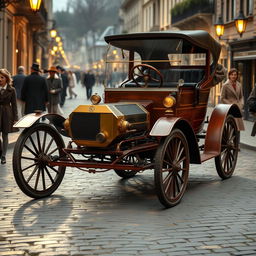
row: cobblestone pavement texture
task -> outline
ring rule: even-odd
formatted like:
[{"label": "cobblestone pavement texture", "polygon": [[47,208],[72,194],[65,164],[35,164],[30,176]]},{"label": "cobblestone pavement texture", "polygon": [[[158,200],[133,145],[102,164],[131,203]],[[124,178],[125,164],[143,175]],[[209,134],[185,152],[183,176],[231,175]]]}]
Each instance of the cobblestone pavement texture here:
[{"label": "cobblestone pavement texture", "polygon": [[[9,149],[7,157],[7,165],[0,165],[0,255],[48,256],[117,255],[145,255],[149,256],[176,255],[256,255],[256,202],[255,191],[256,187],[255,152],[243,148],[239,155],[237,167],[232,178],[222,181],[218,176],[212,159],[201,165],[191,165],[190,171],[189,184],[183,199],[179,205],[167,210],[162,207],[155,194],[153,171],[148,171],[139,174],[128,180],[122,180],[112,171],[99,174],[90,174],[68,167],[63,182],[53,195],[45,199],[33,200],[24,195],[16,185],[12,172],[11,159],[13,149]],[[71,103],[67,102],[66,109]]]}]

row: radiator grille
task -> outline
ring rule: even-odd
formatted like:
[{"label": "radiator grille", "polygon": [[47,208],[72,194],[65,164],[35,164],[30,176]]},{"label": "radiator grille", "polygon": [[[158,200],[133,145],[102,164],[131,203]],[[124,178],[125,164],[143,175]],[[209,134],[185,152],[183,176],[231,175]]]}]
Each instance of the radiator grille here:
[{"label": "radiator grille", "polygon": [[96,139],[96,135],[99,133],[100,129],[100,114],[98,113],[79,113],[75,112],[71,114],[71,126],[70,124],[72,134],[72,138],[75,140],[88,140],[95,141]]}]

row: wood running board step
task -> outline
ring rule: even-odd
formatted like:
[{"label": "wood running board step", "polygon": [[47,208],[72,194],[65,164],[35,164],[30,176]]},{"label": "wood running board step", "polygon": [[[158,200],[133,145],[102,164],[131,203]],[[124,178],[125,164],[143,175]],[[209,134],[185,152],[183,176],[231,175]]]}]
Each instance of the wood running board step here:
[{"label": "wood running board step", "polygon": [[218,156],[218,153],[216,152],[207,152],[209,153],[205,152],[200,155],[201,157],[201,163],[217,156]]}]

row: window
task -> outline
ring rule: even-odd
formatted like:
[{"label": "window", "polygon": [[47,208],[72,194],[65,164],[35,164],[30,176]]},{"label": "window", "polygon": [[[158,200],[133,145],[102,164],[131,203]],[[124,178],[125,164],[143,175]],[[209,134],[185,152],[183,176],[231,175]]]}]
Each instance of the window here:
[{"label": "window", "polygon": [[246,1],[246,5],[245,12],[246,16],[249,16],[253,14],[253,0],[246,0],[245,3]]},{"label": "window", "polygon": [[230,10],[230,0],[227,0],[226,3],[226,22],[229,22],[230,18],[229,14]]},{"label": "window", "polygon": [[232,0],[231,7],[231,20],[233,20],[236,16],[236,0]]}]

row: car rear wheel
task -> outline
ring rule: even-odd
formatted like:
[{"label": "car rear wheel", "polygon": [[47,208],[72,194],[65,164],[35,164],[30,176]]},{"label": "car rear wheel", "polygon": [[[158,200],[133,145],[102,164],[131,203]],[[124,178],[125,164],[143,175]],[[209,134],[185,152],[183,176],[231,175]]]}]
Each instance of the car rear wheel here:
[{"label": "car rear wheel", "polygon": [[39,123],[23,131],[16,142],[13,155],[13,171],[16,182],[22,191],[27,195],[33,198],[42,198],[51,195],[59,186],[64,176],[66,167],[63,166],[55,167],[50,166],[49,163],[54,159],[56,160],[64,155],[62,150],[65,146],[62,138],[56,130],[56,129],[47,124]]},{"label": "car rear wheel", "polygon": [[223,179],[226,179],[231,177],[235,169],[239,149],[238,145],[239,141],[239,133],[235,120],[233,116],[230,115],[226,118],[222,134],[221,143],[221,152],[219,156],[215,157],[215,164],[218,175]]},{"label": "car rear wheel", "polygon": [[171,133],[160,145],[157,150],[155,158],[155,170],[154,174],[156,191],[158,197],[161,203],[167,208],[172,207],[178,204],[181,200],[188,184],[189,166],[190,161],[188,144],[185,136],[182,131],[178,129],[174,129]]},{"label": "car rear wheel", "polygon": [[[130,178],[135,176],[137,173],[137,171],[129,170],[120,170],[116,169],[113,171],[115,171],[117,175],[121,177],[127,179],[125,178]],[[127,164],[135,165],[138,164],[139,160],[137,156],[135,155],[131,155],[127,156],[122,159],[122,163]]]}]

